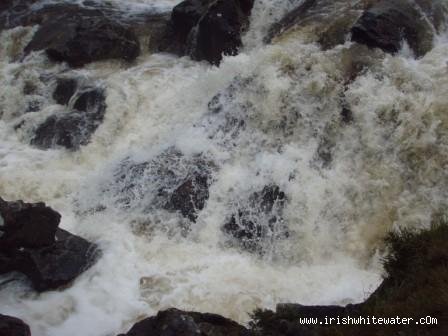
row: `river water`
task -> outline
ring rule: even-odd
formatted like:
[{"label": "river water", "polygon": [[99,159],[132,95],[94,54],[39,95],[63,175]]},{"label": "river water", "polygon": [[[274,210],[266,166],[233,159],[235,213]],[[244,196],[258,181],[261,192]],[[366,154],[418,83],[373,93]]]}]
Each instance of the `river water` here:
[{"label": "river water", "polygon": [[[428,226],[433,216],[445,208],[448,198],[448,34],[437,35],[434,49],[417,61],[406,46],[395,56],[355,47],[349,42],[325,52],[301,34],[272,45],[265,45],[262,40],[271,23],[298,4],[299,0],[256,0],[249,30],[243,37],[244,47],[238,56],[225,57],[220,67],[164,54],[142,54],[132,67],[114,61],[98,62],[77,70],[70,70],[64,65],[50,63],[43,54],[34,54],[20,62],[20,50],[30,39],[35,28],[18,28],[0,33],[0,195],[9,200],[43,201],[62,214],[61,227],[100,245],[104,253],[94,266],[81,275],[71,288],[36,295],[21,282],[11,282],[0,286],[0,313],[21,317],[30,325],[34,336],[114,335],[126,330],[138,319],[169,307],[221,314],[243,323],[249,322],[249,313],[258,307],[271,308],[282,302],[298,302],[304,304],[344,304],[363,301],[381,282],[382,239],[387,232],[400,227],[419,228]],[[186,221],[177,214],[161,210],[148,211],[147,205],[160,182],[156,177],[132,181],[140,195],[129,195],[125,207],[120,201],[124,190],[115,177],[124,161],[139,163],[157,159],[174,148],[188,158],[199,154],[212,164],[212,180],[207,203],[188,232],[181,230]],[[70,74],[106,88],[108,105],[104,121],[95,133],[90,144],[75,152],[59,149],[42,151],[29,145],[33,127],[59,108],[51,100],[51,92],[39,78],[61,73]],[[269,240],[262,255],[251,253],[229,243],[229,238],[221,228],[237,209],[247,207],[248,196],[272,184],[278,185],[288,198],[282,216],[289,237]],[[364,57],[370,68],[348,84],[342,77],[352,57]],[[146,6],[167,10],[178,2],[174,0],[135,0],[125,4],[137,11]],[[31,82],[43,93],[37,98],[22,95],[24,85]],[[43,109],[35,113],[23,113],[30,99],[40,99]],[[166,163],[172,172],[182,175],[187,163],[176,160]],[[341,121],[341,108],[347,106],[354,117],[350,123]],[[210,112],[210,101],[218,105],[220,113]],[[30,126],[15,130],[15,126],[24,119]],[[244,120],[244,127],[235,126],[228,120]]]}]

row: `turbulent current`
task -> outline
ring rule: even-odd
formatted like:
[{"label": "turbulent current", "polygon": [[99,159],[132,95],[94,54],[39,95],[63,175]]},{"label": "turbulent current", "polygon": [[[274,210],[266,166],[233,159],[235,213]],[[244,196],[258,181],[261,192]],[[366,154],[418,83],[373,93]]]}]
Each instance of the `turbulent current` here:
[{"label": "turbulent current", "polygon": [[[272,308],[281,301],[308,304],[344,304],[363,301],[381,282],[382,239],[388,231],[402,227],[420,228],[429,226],[433,217],[448,205],[448,33],[436,35],[434,49],[418,60],[406,45],[394,56],[348,42],[326,51],[312,40],[313,29],[299,31],[270,45],[263,42],[270,25],[298,4],[300,0],[257,0],[253,9],[249,28],[242,38],[244,46],[238,56],[226,56],[219,67],[162,53],[144,53],[130,66],[117,61],[96,62],[78,70],[49,62],[44,53],[34,53],[23,59],[20,53],[37,28],[19,27],[0,33],[0,196],[10,200],[43,201],[62,214],[61,227],[100,245],[103,256],[67,289],[37,294],[19,282],[0,281],[0,313],[21,317],[30,325],[34,336],[111,335],[127,330],[137,319],[169,307],[220,314],[246,324],[255,308]],[[51,98],[55,75],[70,74],[106,89],[106,116],[89,143],[76,152],[63,149],[42,150],[29,145],[33,129],[58,107]],[[222,228],[239,209],[254,210],[249,196],[272,184],[278,186],[285,195],[285,204],[279,217],[288,234],[270,235],[256,252],[243,248]],[[190,173],[191,163],[199,158],[210,174],[209,196],[194,223],[176,213],[157,206],[159,190],[173,188],[179,177]],[[149,6],[157,10],[169,10],[177,0],[128,0],[120,4],[135,12]],[[355,58],[368,67],[352,81],[345,79]],[[31,101],[39,101],[40,112],[24,113]],[[24,95],[26,85],[35,86],[38,94]],[[122,176],[123,167],[136,173]]]}]

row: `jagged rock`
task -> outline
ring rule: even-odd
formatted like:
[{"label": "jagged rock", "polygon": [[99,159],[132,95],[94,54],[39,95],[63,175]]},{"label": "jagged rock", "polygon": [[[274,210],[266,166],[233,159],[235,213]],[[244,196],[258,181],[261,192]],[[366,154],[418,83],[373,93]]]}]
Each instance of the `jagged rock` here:
[{"label": "jagged rock", "polygon": [[60,214],[44,204],[46,203],[38,203],[32,204],[21,201],[11,202],[7,202],[0,198],[0,215],[2,219],[0,224],[0,250],[5,250],[13,248],[38,248],[51,245],[55,242],[54,237],[61,218]]},{"label": "jagged rock", "polygon": [[69,284],[79,275],[92,264],[98,252],[97,247],[84,239],[58,228],[60,216],[57,212],[41,203],[29,204],[21,201],[9,202],[0,199],[1,224],[0,229],[0,275],[16,271],[27,276],[36,290],[41,291],[56,289]]},{"label": "jagged rock", "polygon": [[71,98],[75,93],[77,88],[77,80],[72,78],[58,78],[56,87],[53,93],[53,98],[56,102],[57,103],[61,105],[67,105],[69,102]]},{"label": "jagged rock", "polygon": [[175,309],[170,309],[160,312],[154,317],[147,318],[135,324],[126,334],[120,336],[144,336],[148,335],[155,336],[242,336],[248,336],[249,332],[246,328],[231,320],[225,318],[219,315],[214,314],[191,312],[187,312]]},{"label": "jagged rock", "polygon": [[262,191],[253,193],[249,198],[247,208],[243,208],[239,209],[237,214],[233,214],[229,221],[222,227],[225,232],[238,240],[238,244],[243,248],[250,251],[263,253],[265,244],[279,238],[287,238],[289,235],[287,228],[282,221],[281,215],[286,199],[284,192],[276,185],[270,185],[264,187]]},{"label": "jagged rock", "polygon": [[80,237],[73,235],[59,228],[56,234],[56,242],[49,246],[37,249],[25,249],[21,251],[18,260],[17,270],[26,275],[31,281],[34,288],[40,292],[58,288],[68,285],[85,270],[90,267],[98,252],[95,245]]},{"label": "jagged rock", "polygon": [[106,109],[105,98],[105,93],[103,89],[95,88],[91,88],[80,92],[73,105],[74,109],[68,112],[55,114],[46,119],[42,124],[37,127],[34,138],[31,140],[31,144],[39,148],[44,149],[52,148],[56,146],[60,146],[72,150],[76,150],[89,143],[91,137],[103,120]]},{"label": "jagged rock", "polygon": [[3,315],[0,314],[0,335],[3,336],[31,336],[31,334],[29,326],[19,319],[14,317]]},{"label": "jagged rock", "polygon": [[401,49],[403,41],[406,41],[414,52],[419,57],[424,56],[428,51],[432,49],[434,36],[434,29],[422,11],[414,3],[407,0],[383,0],[375,4],[367,10],[364,13],[352,28],[352,40],[373,48],[379,48],[388,53],[396,53]]},{"label": "jagged rock", "polygon": [[167,50],[190,55],[193,59],[200,60],[206,60],[211,63],[217,65],[221,62],[223,55],[236,55],[241,45],[241,33],[247,27],[250,14],[253,4],[253,0],[186,0],[177,5],[172,11],[171,22],[171,27],[173,39],[176,42],[174,46],[166,46]]},{"label": "jagged rock", "polygon": [[101,16],[63,15],[42,23],[40,27],[24,50],[26,54],[38,50],[45,50],[50,59],[60,62],[66,62],[73,67],[79,67],[91,62],[109,59],[121,59],[127,61],[132,61],[140,54],[140,46],[139,41],[133,32],[126,28],[118,22],[109,19]]}]

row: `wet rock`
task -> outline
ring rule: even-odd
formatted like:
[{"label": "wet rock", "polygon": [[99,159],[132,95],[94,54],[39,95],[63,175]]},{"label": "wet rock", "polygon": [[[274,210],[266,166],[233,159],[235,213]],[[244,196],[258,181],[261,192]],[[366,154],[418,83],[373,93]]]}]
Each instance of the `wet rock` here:
[{"label": "wet rock", "polygon": [[139,41],[135,34],[117,22],[101,16],[63,15],[42,23],[40,27],[24,50],[27,55],[30,51],[45,50],[48,57],[54,61],[62,62],[66,62],[73,67],[80,67],[88,63],[102,60],[113,59],[121,59],[129,62],[134,60],[140,54],[140,46]]},{"label": "wet rock", "polygon": [[[448,298],[445,294],[448,277],[448,246],[445,242],[448,238],[448,224],[444,215],[440,217],[437,213],[433,217],[431,229],[416,232],[405,230],[399,233],[391,233],[386,239],[389,254],[383,258],[385,277],[381,285],[362,303],[344,306],[305,306],[298,304],[278,304],[275,312],[267,310],[259,310],[254,313],[251,326],[258,336],[288,336],[293,335],[302,336],[309,335],[315,336],[342,335],[347,336],[370,335],[420,335],[437,336],[447,334],[448,329],[446,324],[439,321],[448,321]],[[373,323],[372,317],[401,317],[406,316],[416,320],[420,319],[422,310],[426,316],[436,317],[439,322],[430,326],[426,324],[418,323],[404,324],[397,320],[386,323]],[[324,324],[307,325],[300,323],[299,318],[315,318]],[[364,317],[364,323],[344,323],[343,317]],[[326,326],[326,317],[341,318]]]},{"label": "wet rock", "polygon": [[196,36],[195,47],[192,53],[192,57],[197,60],[206,60],[212,64],[219,65],[223,55],[237,55],[238,49],[242,46],[241,33],[248,23],[248,17],[241,7],[239,1],[218,0],[209,7],[207,11],[198,23]]},{"label": "wet rock", "polygon": [[208,192],[213,164],[199,155],[188,158],[174,148],[171,148],[149,161],[140,163],[128,162],[123,162],[115,174],[115,184],[107,188],[107,192],[118,195],[117,204],[126,208],[143,207],[147,209],[163,209],[173,212],[177,212],[192,222],[196,221],[198,213],[204,208],[209,196]]},{"label": "wet rock", "polygon": [[28,113],[32,112],[36,112],[40,110],[42,106],[40,105],[42,105],[41,101],[37,100],[32,100],[28,102],[28,105],[25,112]]},{"label": "wet rock", "polygon": [[296,40],[299,36],[305,42],[310,43],[314,42],[319,43],[324,50],[330,49],[345,42],[348,38],[353,25],[359,17],[367,1],[354,2],[343,0],[307,0],[285,15],[282,19],[271,26],[265,39],[265,43],[277,43],[290,38]]},{"label": "wet rock", "polygon": [[133,7],[130,11],[128,3],[118,2],[113,3],[105,1],[83,1],[82,3],[70,2],[51,2],[43,0],[11,0],[4,8],[0,7],[0,30],[5,29],[10,29],[19,26],[39,25],[44,23],[65,16],[90,18],[106,18],[118,23],[136,35],[141,41],[148,42],[151,51],[158,51],[162,45],[168,45],[174,43],[166,33],[170,16],[170,12],[160,12],[148,7]]},{"label": "wet rock", "polygon": [[35,93],[37,89],[36,85],[32,82],[29,81],[25,82],[23,89],[23,94],[26,95],[31,95]]},{"label": "wet rock", "polygon": [[157,336],[170,336],[174,335],[185,336],[244,336],[249,335],[249,331],[244,327],[233,321],[225,318],[219,315],[214,314],[191,312],[187,312],[175,309],[170,309],[159,312],[156,316],[145,319],[137,323],[125,334],[120,336],[144,336],[148,335]]},{"label": "wet rock", "polygon": [[9,202],[0,199],[0,210],[2,222],[0,229],[0,274],[6,274],[12,272],[19,272],[27,276],[34,288],[40,292],[58,288],[68,285],[93,263],[98,253],[96,246],[82,238],[58,228],[61,216],[55,211],[41,203],[30,204],[21,201]]},{"label": "wet rock", "polygon": [[227,1],[221,0],[186,0],[175,7],[172,12],[170,27],[172,31],[173,38],[176,42],[176,47],[168,46],[167,49],[182,54],[189,54],[193,59],[200,60],[206,60],[212,64],[219,65],[223,55],[236,55],[242,44],[241,39],[241,33],[247,27],[249,17],[253,4],[253,0],[231,0]]},{"label": "wet rock", "polygon": [[24,203],[23,201],[7,202],[0,198],[0,215],[2,219],[2,224],[0,227],[0,250],[4,250],[14,248],[35,248],[47,246],[53,244],[55,240],[54,238],[61,216],[55,211],[43,203]]},{"label": "wet rock", "polygon": [[58,288],[68,285],[89,267],[95,259],[97,254],[97,250],[95,245],[80,237],[73,235],[59,228],[56,234],[56,242],[49,246],[37,249],[25,249],[21,251],[18,259],[17,270],[26,275],[31,281],[34,288],[40,292]]},{"label": "wet rock", "polygon": [[53,98],[56,102],[57,103],[61,105],[67,105],[69,102],[71,98],[75,93],[77,88],[77,80],[72,78],[58,78],[57,81],[56,87],[54,91],[52,96]]},{"label": "wet rock", "polygon": [[353,117],[353,113],[351,110],[348,106],[343,106],[341,112],[341,121],[346,124],[347,124],[351,123],[354,119]]},{"label": "wet rock", "polygon": [[270,185],[264,187],[262,191],[253,193],[249,198],[247,207],[239,209],[237,214],[232,215],[231,219],[223,227],[223,231],[237,239],[239,245],[243,248],[249,251],[263,253],[266,245],[277,239],[283,239],[289,236],[288,230],[281,217],[283,209],[285,205],[286,197],[283,191],[276,185]]},{"label": "wet rock", "polygon": [[426,15],[432,23],[437,31],[438,32],[442,32],[446,27],[446,20],[448,17],[448,3],[444,0],[414,0],[417,4]]},{"label": "wet rock", "polygon": [[201,18],[206,12],[208,7],[211,2],[210,0],[191,0],[189,1],[184,1],[175,6],[172,11],[171,18],[172,26],[177,40],[181,42],[181,44],[186,44],[187,38],[191,31],[197,24]]},{"label": "wet rock", "polygon": [[273,24],[270,28],[268,34],[265,38],[265,42],[268,43],[272,42],[274,39],[288,30],[292,27],[299,24],[305,19],[311,9],[317,5],[318,0],[306,0],[290,12],[285,15],[280,21]]},{"label": "wet rock", "polygon": [[0,314],[0,335],[3,336],[31,336],[31,334],[29,326],[19,319],[14,317],[3,315]]},{"label": "wet rock", "polygon": [[383,0],[375,4],[367,10],[364,13],[352,28],[352,40],[372,48],[379,48],[388,53],[395,53],[400,50],[404,41],[408,43],[410,47],[418,57],[424,56],[428,51],[432,49],[434,36],[434,30],[424,13],[412,2],[405,0]]},{"label": "wet rock", "polygon": [[178,211],[185,217],[189,219],[193,222],[195,222],[197,218],[197,212],[201,211],[204,208],[206,201],[209,197],[208,186],[208,176],[199,174],[187,180],[174,190],[171,195],[169,201],[165,204],[164,209],[172,211]]},{"label": "wet rock", "polygon": [[31,144],[39,148],[44,149],[52,148],[59,146],[72,150],[76,150],[89,143],[91,137],[103,120],[106,109],[105,98],[105,93],[103,89],[91,88],[80,92],[73,105],[73,110],[55,114],[46,119],[42,124],[37,127],[34,138],[31,140]]}]

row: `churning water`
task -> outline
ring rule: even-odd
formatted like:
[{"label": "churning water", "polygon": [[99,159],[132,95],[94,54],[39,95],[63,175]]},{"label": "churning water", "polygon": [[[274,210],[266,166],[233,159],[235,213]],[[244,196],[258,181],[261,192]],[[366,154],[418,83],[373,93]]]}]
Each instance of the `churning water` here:
[{"label": "churning water", "polygon": [[[135,65],[127,66],[115,61],[100,62],[75,70],[49,62],[43,54],[35,53],[22,60],[20,53],[33,34],[34,28],[17,28],[0,33],[0,195],[9,200],[44,201],[62,214],[61,227],[101,245],[104,255],[69,288],[37,295],[18,282],[4,283],[0,289],[0,312],[25,319],[35,336],[114,335],[126,329],[139,318],[169,307],[222,314],[245,324],[256,307],[272,308],[279,302],[297,302],[305,304],[344,304],[363,300],[381,283],[381,238],[394,227],[428,227],[433,215],[446,208],[448,197],[448,34],[438,36],[433,50],[417,61],[406,46],[395,57],[347,43],[325,52],[303,31],[272,45],[262,44],[269,25],[301,1],[287,0],[260,0],[255,3],[249,31],[244,35],[244,48],[238,56],[225,57],[220,67],[163,54],[142,54]],[[107,89],[105,118],[88,145],[75,152],[58,149],[43,151],[29,146],[33,128],[59,107],[50,100],[55,76],[66,73]],[[221,228],[238,209],[251,207],[247,199],[268,185],[277,185],[287,195],[281,224],[287,227],[288,235],[265,241],[262,255],[241,249]],[[157,191],[161,186],[170,188],[177,178],[188,173],[193,159],[200,156],[212,176],[208,200],[195,223],[157,207]],[[166,9],[177,2],[172,0],[133,0],[126,4],[131,11],[150,6]],[[346,77],[355,58],[369,68],[349,83]],[[120,178],[122,167],[150,167],[142,173]],[[31,100],[38,100],[43,110],[35,113],[23,113]],[[35,85],[37,95],[23,95],[24,85]],[[352,113],[352,121],[340,117],[343,109]],[[162,169],[168,169],[174,177],[157,176]]]}]

